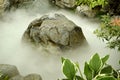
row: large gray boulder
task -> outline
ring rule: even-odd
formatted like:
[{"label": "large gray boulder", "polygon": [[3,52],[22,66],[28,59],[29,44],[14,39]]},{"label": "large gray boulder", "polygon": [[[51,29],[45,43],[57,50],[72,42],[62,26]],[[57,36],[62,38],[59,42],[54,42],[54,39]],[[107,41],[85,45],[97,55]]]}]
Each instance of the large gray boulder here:
[{"label": "large gray boulder", "polygon": [[51,2],[62,8],[74,8],[76,4],[75,5],[76,0],[50,0]]},{"label": "large gray boulder", "polygon": [[20,74],[19,73],[19,72],[16,67],[17,66],[5,64],[0,64],[0,73],[4,74],[3,75],[4,77],[4,75],[9,77],[9,78],[13,77]]},{"label": "large gray boulder", "polygon": [[52,44],[56,46],[57,46],[62,49],[63,48],[67,48],[79,46],[83,43],[84,40],[85,42],[85,38],[84,36],[81,28],[76,25],[71,21],[67,19],[64,15],[60,14],[53,14],[55,15],[50,16],[52,15],[45,15],[39,19],[37,19],[31,22],[24,34],[22,39],[23,39],[24,42],[28,42],[38,45],[36,46],[41,45],[39,46],[43,45],[47,45]]}]

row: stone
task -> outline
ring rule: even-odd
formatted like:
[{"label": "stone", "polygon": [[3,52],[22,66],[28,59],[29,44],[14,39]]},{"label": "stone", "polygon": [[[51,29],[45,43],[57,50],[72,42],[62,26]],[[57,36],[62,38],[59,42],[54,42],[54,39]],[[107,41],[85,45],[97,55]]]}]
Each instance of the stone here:
[{"label": "stone", "polygon": [[28,4],[29,3],[31,3],[35,0],[0,0],[0,14],[2,14],[6,11],[8,11],[14,8],[14,9]]},{"label": "stone", "polygon": [[41,76],[39,74],[33,73],[35,74],[30,74],[26,76],[25,77],[20,75],[18,70],[17,70],[16,66],[7,64],[0,64],[0,80],[42,80]]},{"label": "stone", "polygon": [[51,2],[62,8],[74,8],[76,4],[75,5],[76,0],[51,0]]},{"label": "stone", "polygon": [[10,80],[24,80],[24,77],[20,75],[18,75],[16,76],[9,79]]},{"label": "stone", "polygon": [[25,75],[24,80],[42,80],[41,76],[38,74],[30,74],[26,76]]},{"label": "stone", "polygon": [[8,7],[12,8],[16,8],[21,7],[28,4],[33,3],[34,0],[10,0],[9,3],[10,1],[10,6]]},{"label": "stone", "polygon": [[81,15],[83,15],[91,18],[96,16],[97,12],[97,11],[90,8],[89,6],[85,5],[80,5],[82,6],[77,6],[76,9],[76,14]]},{"label": "stone", "polygon": [[24,33],[22,39],[24,42],[31,43],[38,45],[40,44],[40,46],[52,44],[60,48],[60,49],[65,48],[70,48],[70,47],[72,48],[78,46],[79,46],[84,42],[82,41],[86,41],[86,40],[83,34],[82,29],[75,24],[64,16],[65,15],[59,14],[56,14],[52,15],[45,15],[40,18],[35,20],[30,23],[27,29]]},{"label": "stone", "polygon": [[0,64],[0,71],[3,75],[7,75],[9,78],[13,77],[20,74],[19,73],[19,72],[17,68],[15,67],[17,66],[6,64]]},{"label": "stone", "polygon": [[9,8],[10,4],[9,0],[0,0],[0,14],[4,14],[2,13]]}]

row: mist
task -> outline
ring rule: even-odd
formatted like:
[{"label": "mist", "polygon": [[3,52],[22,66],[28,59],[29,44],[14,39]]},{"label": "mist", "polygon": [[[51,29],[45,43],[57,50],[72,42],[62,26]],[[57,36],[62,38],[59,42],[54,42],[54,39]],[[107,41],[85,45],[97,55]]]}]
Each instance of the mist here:
[{"label": "mist", "polygon": [[[23,8],[7,13],[5,15],[0,21],[0,64],[9,64],[17,66],[17,67],[22,75],[24,76],[30,73],[37,73],[41,75],[43,79],[44,80],[57,80],[58,78],[62,78],[64,77],[61,70],[61,57],[69,58],[70,59],[74,61],[78,61],[80,64],[81,69],[83,69],[84,65],[84,62],[89,60],[93,54],[98,53],[102,57],[108,54],[110,55],[110,57],[108,63],[112,65],[114,67],[112,68],[118,69],[120,68],[119,65],[120,53],[116,50],[107,48],[105,42],[103,42],[98,38],[96,36],[93,32],[93,31],[100,26],[99,21],[94,19],[83,18],[82,16],[75,15],[74,13],[69,11],[70,10],[65,10],[50,6],[47,1],[40,0],[40,6],[34,6],[33,10],[32,11],[29,9],[27,10]],[[53,14],[56,13],[60,13],[66,16],[68,19],[73,21],[74,23],[82,28],[84,35],[89,45],[87,45],[85,44],[78,48],[73,50],[65,51],[59,51],[54,48],[50,47],[44,48],[33,48],[28,45],[24,44],[21,42],[22,36],[24,32],[27,28],[31,21],[42,16],[46,14]]]}]

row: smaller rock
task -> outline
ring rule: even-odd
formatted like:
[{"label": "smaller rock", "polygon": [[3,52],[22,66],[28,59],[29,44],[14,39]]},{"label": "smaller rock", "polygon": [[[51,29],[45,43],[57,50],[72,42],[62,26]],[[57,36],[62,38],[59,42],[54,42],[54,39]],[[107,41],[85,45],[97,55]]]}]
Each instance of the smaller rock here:
[{"label": "smaller rock", "polygon": [[16,66],[5,64],[0,64],[0,71],[3,75],[7,75],[9,78],[13,77],[20,74],[19,73],[19,72],[17,68],[16,67]]},{"label": "smaller rock", "polygon": [[18,75],[16,76],[9,79],[10,80],[24,80],[24,77],[20,75]]},{"label": "smaller rock", "polygon": [[96,11],[91,9],[89,6],[85,5],[80,5],[82,6],[77,6],[76,10],[76,14],[80,15],[84,15],[88,17],[95,17],[97,13]]},{"label": "smaller rock", "polygon": [[9,0],[0,0],[0,15],[4,13],[4,11],[8,9],[10,5],[10,4]]},{"label": "smaller rock", "polygon": [[62,8],[74,8],[75,6],[75,4],[76,0],[50,0],[51,2]]},{"label": "smaller rock", "polygon": [[38,74],[30,74],[26,76],[25,75],[24,80],[42,80],[41,76]]}]

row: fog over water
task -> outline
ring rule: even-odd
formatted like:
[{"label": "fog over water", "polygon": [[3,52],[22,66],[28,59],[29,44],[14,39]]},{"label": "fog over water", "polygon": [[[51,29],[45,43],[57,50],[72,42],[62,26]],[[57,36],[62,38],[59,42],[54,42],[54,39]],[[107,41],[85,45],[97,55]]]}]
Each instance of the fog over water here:
[{"label": "fog over water", "polygon": [[[37,73],[41,75],[43,79],[44,80],[57,80],[58,78],[62,78],[64,77],[61,70],[61,56],[68,58],[74,61],[78,61],[80,64],[82,70],[83,68],[84,62],[89,60],[91,56],[95,53],[99,53],[99,54],[101,57],[107,55],[105,54],[110,54],[110,57],[108,63],[112,65],[113,67],[117,69],[120,68],[119,66],[120,52],[119,52],[116,50],[112,50],[106,47],[106,44],[101,40],[98,38],[96,36],[93,32],[95,29],[99,27],[99,21],[93,19],[89,19],[84,17],[75,15],[74,13],[70,11],[57,8],[53,7],[48,4],[47,0],[39,0],[41,5],[37,6],[30,10],[20,9],[17,10],[6,14],[0,21],[0,64],[11,64],[17,66],[17,67],[22,75],[24,76],[30,73]],[[71,20],[77,25],[81,27],[85,36],[87,41],[88,41],[89,46],[87,45],[83,45],[75,50],[71,50],[64,52],[60,52],[56,50],[54,50],[54,48],[49,47],[49,53],[45,52],[43,48],[38,49],[32,48],[31,47],[27,45],[23,45],[21,42],[21,39],[24,32],[27,28],[30,22],[37,18],[40,18],[42,15],[47,14],[53,14],[56,13],[60,13],[64,15],[69,19]]]}]

